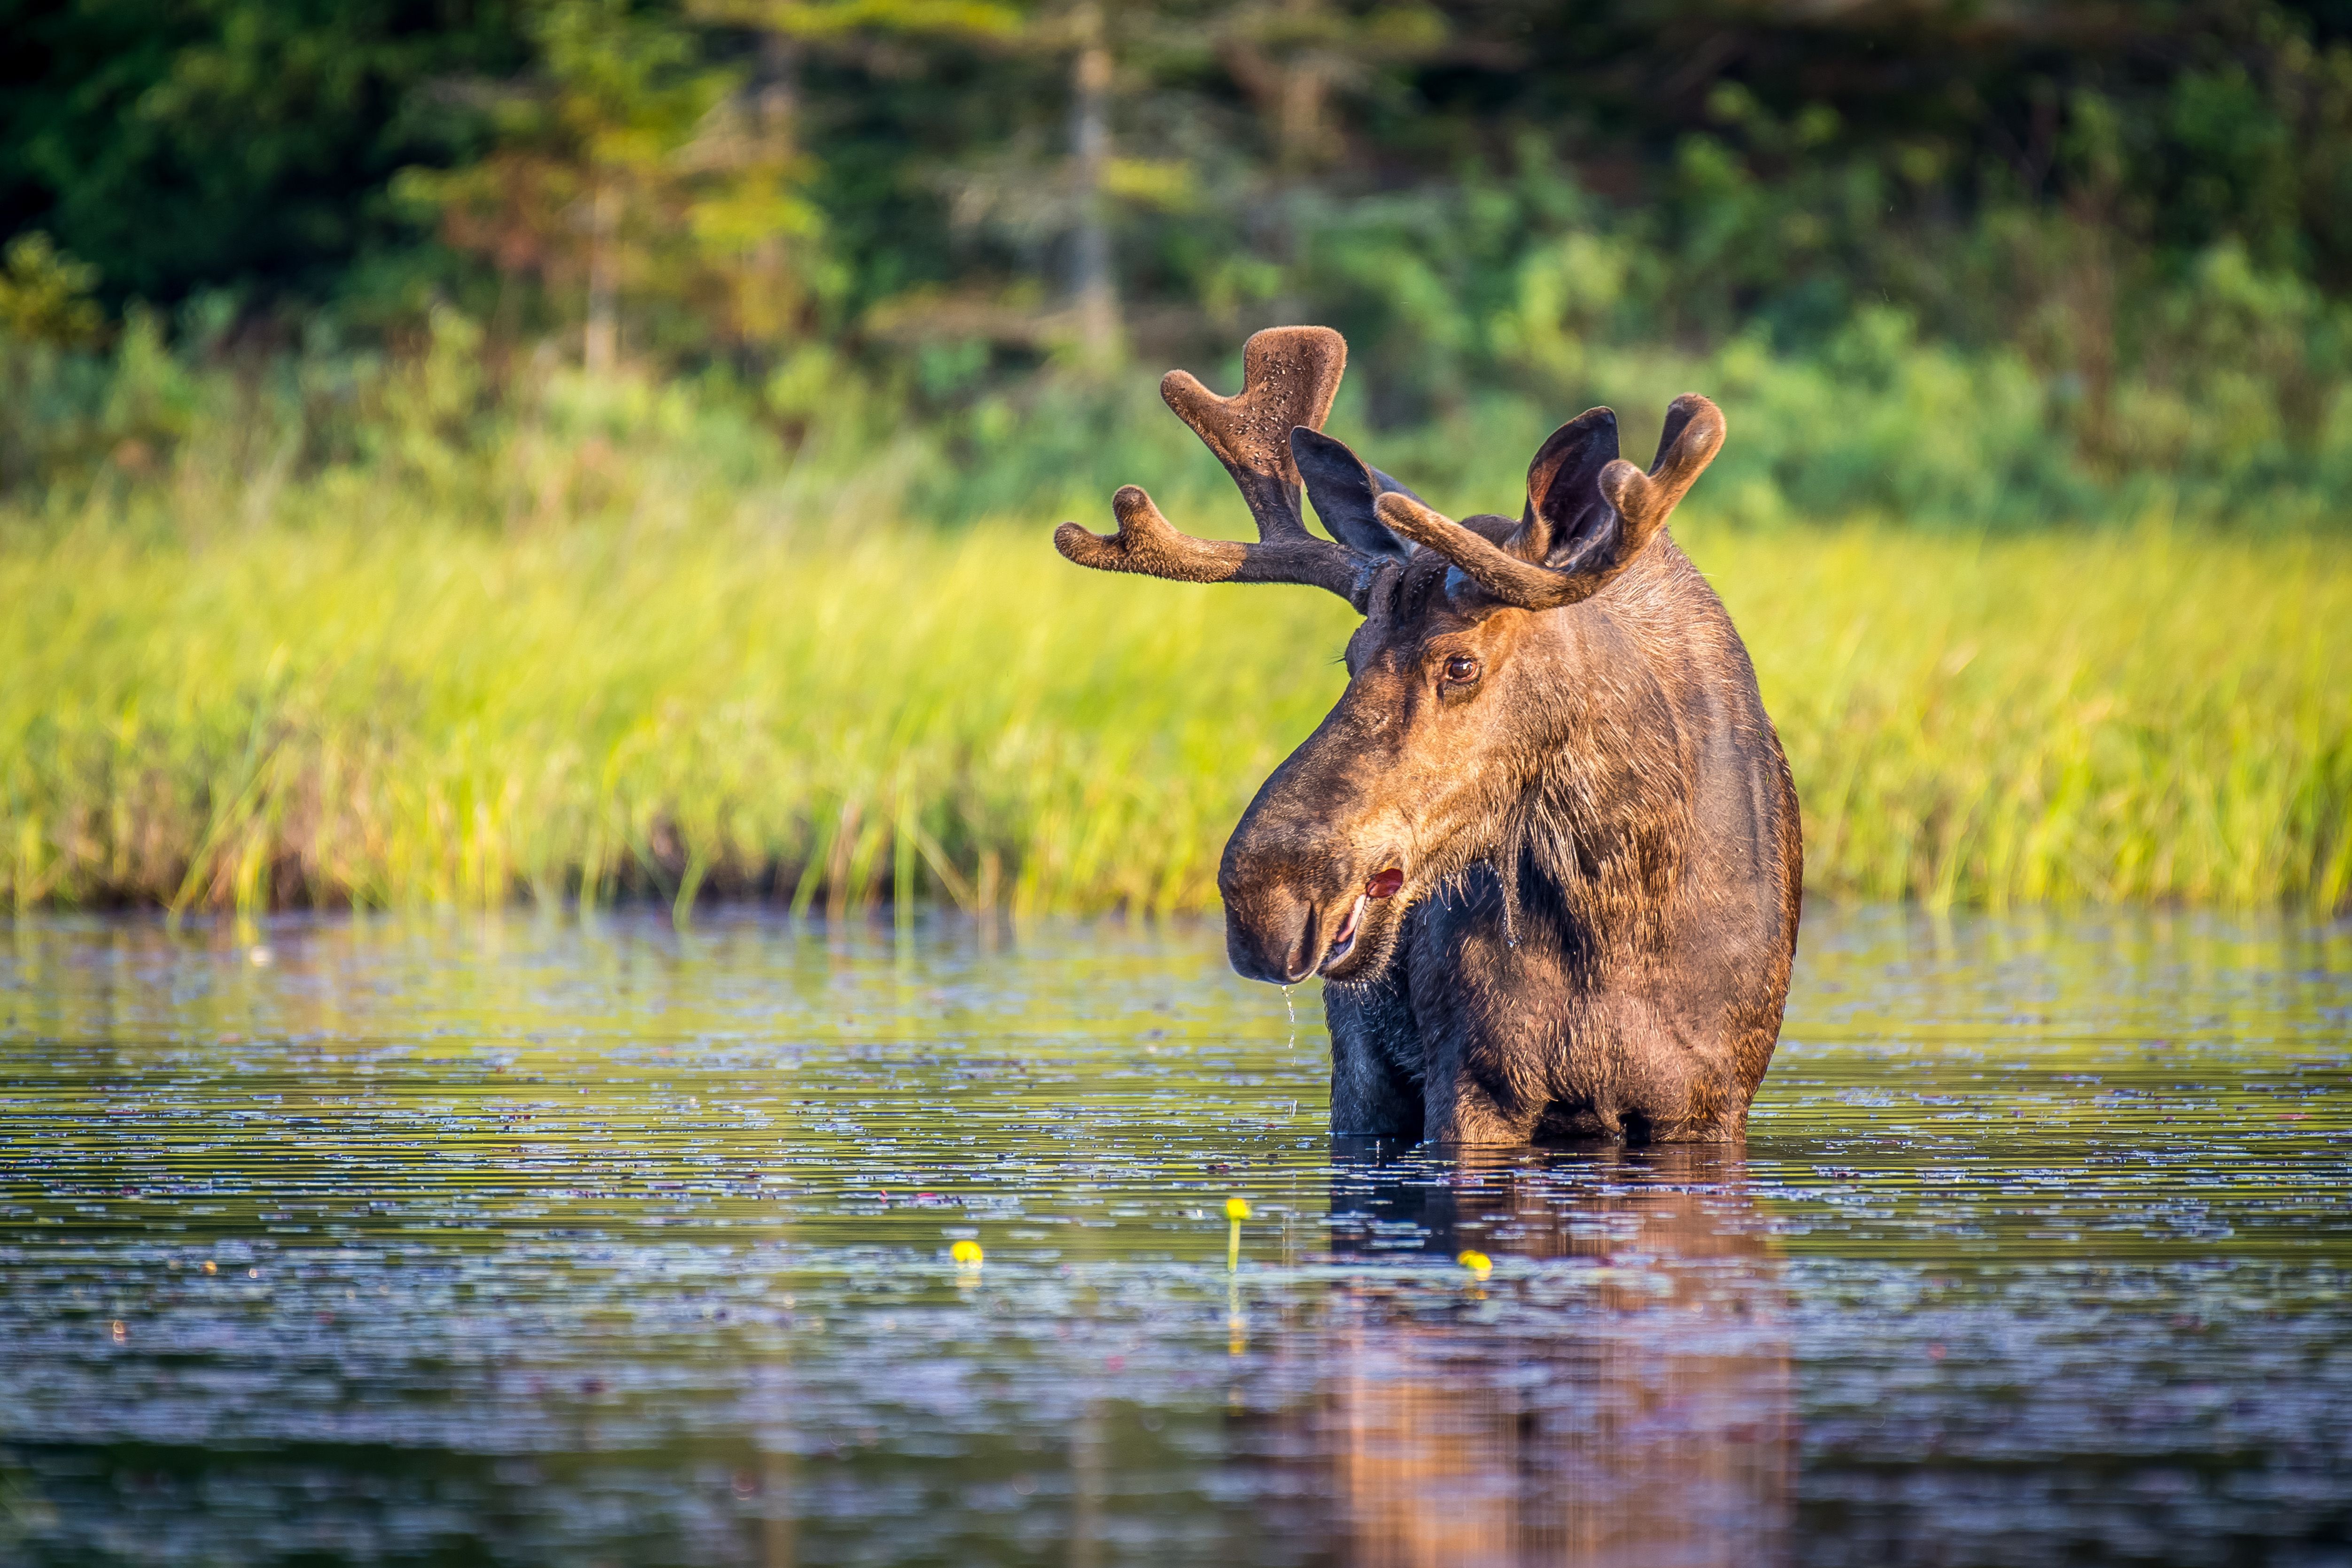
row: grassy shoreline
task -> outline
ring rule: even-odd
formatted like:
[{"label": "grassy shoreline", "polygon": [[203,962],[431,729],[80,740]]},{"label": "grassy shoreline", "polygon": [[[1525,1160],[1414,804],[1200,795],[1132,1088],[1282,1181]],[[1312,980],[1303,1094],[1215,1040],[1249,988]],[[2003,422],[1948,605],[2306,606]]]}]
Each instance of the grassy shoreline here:
[{"label": "grassy shoreline", "polygon": [[[108,902],[248,910],[291,905],[404,906],[735,892],[835,910],[924,898],[1041,910],[1210,909],[1222,838],[1267,770],[1307,731],[1341,687],[1346,608],[1308,590],[1189,588],[1083,574],[1053,554],[1045,524],[787,529],[746,514],[728,522],[650,518],[505,532],[359,517],[220,530],[192,544],[94,526],[14,537],[0,558],[0,902],[22,908]],[[2352,560],[2334,541],[2158,528],[1971,539],[1870,526],[1736,530],[1696,521],[1677,531],[1720,589],[1753,652],[1805,803],[1809,889],[1832,896],[1991,906],[2088,900],[2352,908]]]}]

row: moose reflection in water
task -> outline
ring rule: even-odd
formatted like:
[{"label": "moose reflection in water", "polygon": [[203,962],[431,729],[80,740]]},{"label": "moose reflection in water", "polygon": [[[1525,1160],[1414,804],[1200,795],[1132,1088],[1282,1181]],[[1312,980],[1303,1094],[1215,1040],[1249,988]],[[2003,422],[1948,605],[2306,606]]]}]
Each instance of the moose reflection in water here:
[{"label": "moose reflection in water", "polygon": [[1735,1150],[1685,1146],[1595,1154],[1475,1152],[1457,1164],[1342,1164],[1333,1179],[1331,1211],[1338,1257],[1368,1260],[1480,1250],[1495,1259],[1494,1276],[1438,1304],[1422,1284],[1364,1272],[1334,1288],[1324,1301],[1311,1363],[1290,1367],[1307,1391],[1255,1440],[1303,1470],[1300,1532],[1328,1542],[1331,1560],[1366,1565],[1566,1563],[1653,1568],[1686,1564],[1747,1568],[1786,1561],[1796,1491],[1790,1342],[1780,1271]]}]

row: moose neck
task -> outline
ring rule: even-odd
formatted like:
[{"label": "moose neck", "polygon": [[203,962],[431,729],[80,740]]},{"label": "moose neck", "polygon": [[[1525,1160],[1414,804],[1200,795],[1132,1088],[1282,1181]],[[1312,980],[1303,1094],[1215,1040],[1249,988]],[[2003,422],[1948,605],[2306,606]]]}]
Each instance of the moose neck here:
[{"label": "moose neck", "polygon": [[1661,950],[1687,862],[1695,791],[1680,735],[1669,672],[1655,658],[1636,616],[1624,616],[1613,593],[1589,604],[1549,613],[1563,646],[1563,675],[1552,710],[1554,721],[1504,839],[1488,860],[1503,883],[1508,918],[1556,926],[1564,949],[1599,964]]}]

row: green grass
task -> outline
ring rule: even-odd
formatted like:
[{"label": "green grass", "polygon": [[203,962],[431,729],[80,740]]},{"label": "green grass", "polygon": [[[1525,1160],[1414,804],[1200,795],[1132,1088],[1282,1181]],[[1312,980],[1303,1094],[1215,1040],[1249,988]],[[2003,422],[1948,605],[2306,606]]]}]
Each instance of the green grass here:
[{"label": "green grass", "polygon": [[[390,906],[751,892],[833,910],[934,896],[1023,910],[1210,908],[1222,840],[1258,783],[1340,691],[1345,606],[1308,589],[1187,587],[1083,574],[1053,553],[1046,518],[949,531],[880,524],[853,490],[815,520],[642,504],[587,521],[457,527],[384,514],[354,491],[294,522],[227,519],[172,533],[89,522],[0,535],[0,897],[17,907],[124,901],[191,909],[354,903]],[[1754,653],[1805,803],[1808,885],[1827,895],[1986,904],[2117,900],[2343,910],[2352,898],[2352,559],[2338,542],[2148,529],[1971,540],[1870,526],[1745,531],[1690,522],[1683,540],[1721,590]]]}]

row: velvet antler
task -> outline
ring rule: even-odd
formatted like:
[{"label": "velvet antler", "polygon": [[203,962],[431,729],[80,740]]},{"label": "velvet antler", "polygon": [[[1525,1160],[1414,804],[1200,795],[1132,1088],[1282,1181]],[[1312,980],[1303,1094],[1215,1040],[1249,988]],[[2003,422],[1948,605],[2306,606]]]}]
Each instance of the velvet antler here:
[{"label": "velvet antler", "polygon": [[1260,331],[1244,348],[1244,388],[1233,397],[1218,398],[1186,371],[1171,371],[1161,381],[1161,397],[1223,463],[1247,502],[1256,522],[1259,542],[1203,540],[1175,531],[1140,487],[1124,486],[1112,499],[1118,527],[1116,535],[1102,537],[1072,521],[1060,524],[1054,540],[1063,555],[1079,565],[1189,582],[1291,583],[1324,587],[1361,608],[1376,561],[1311,533],[1306,528],[1290,438],[1293,428],[1321,429],[1345,370],[1346,346],[1339,332],[1314,326]]},{"label": "velvet antler", "polygon": [[1499,545],[1402,493],[1384,494],[1376,501],[1379,519],[1394,533],[1443,555],[1497,601],[1532,611],[1573,605],[1598,592],[1638,557],[1722,446],[1727,429],[1721,411],[1707,398],[1694,394],[1676,398],[1668,410],[1656,460],[1647,473],[1616,456],[1615,416],[1605,409],[1593,409],[1548,439],[1530,471],[1528,506],[1522,525]]}]

